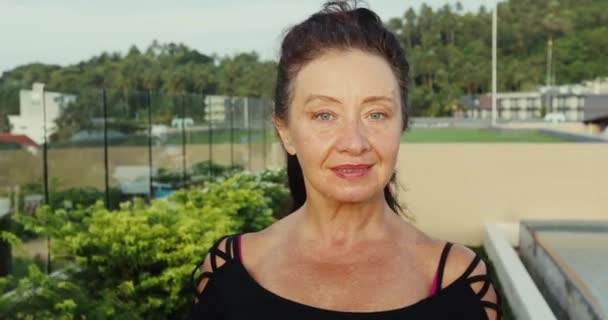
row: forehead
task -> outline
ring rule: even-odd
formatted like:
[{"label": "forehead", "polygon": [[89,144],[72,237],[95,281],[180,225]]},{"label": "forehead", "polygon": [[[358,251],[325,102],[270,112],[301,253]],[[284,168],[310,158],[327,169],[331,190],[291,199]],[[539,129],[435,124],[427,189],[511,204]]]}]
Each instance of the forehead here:
[{"label": "forehead", "polygon": [[294,80],[294,101],[302,99],[311,94],[317,94],[331,96],[342,100],[361,99],[370,96],[388,96],[398,99],[398,85],[397,80],[389,65],[382,57],[359,50],[332,50],[320,56],[308,63],[299,71]]}]

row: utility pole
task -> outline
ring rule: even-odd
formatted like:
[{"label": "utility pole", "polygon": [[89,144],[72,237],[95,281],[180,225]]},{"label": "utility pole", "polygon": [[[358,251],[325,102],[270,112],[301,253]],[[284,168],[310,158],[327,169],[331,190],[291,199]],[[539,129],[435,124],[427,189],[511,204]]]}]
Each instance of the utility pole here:
[{"label": "utility pole", "polygon": [[552,50],[553,44],[552,37],[550,36],[548,41],[547,50],[547,66],[546,75],[547,97],[547,111],[548,113],[550,108],[552,113],[556,111],[554,109],[553,111],[552,94],[553,81],[552,76],[552,68],[553,70],[552,61],[553,57],[552,56]]},{"label": "utility pole", "polygon": [[497,120],[497,101],[496,97],[497,93],[497,14],[498,4],[496,1],[493,12],[492,25],[492,103],[492,126],[495,127]]}]

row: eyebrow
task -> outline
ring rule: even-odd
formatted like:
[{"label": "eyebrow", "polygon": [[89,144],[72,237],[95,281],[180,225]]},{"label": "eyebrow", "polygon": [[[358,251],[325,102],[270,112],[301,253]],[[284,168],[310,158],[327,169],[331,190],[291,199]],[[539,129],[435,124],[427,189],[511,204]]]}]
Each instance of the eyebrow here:
[{"label": "eyebrow", "polygon": [[341,101],[337,99],[330,96],[321,95],[315,94],[310,94],[306,99],[304,103],[304,105],[306,105],[312,101],[318,100],[328,102],[337,103],[341,103]]},{"label": "eyebrow", "polygon": [[[328,102],[337,103],[341,103],[341,101],[340,100],[330,96],[314,94],[310,94],[306,99],[304,103],[304,106],[312,101],[318,100]],[[394,103],[394,100],[392,98],[385,96],[370,96],[365,98],[362,102],[363,103],[378,102],[383,102]]]},{"label": "eyebrow", "polygon": [[383,102],[394,103],[394,101],[392,98],[385,96],[369,96],[371,97],[366,97],[363,101],[363,103],[378,102]]}]

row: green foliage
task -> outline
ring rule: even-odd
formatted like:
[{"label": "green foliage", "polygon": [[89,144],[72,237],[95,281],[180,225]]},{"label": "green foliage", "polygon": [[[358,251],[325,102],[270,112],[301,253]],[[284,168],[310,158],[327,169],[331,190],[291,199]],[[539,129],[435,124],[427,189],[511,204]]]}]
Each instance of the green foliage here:
[{"label": "green foliage", "polygon": [[[179,43],[160,44],[155,41],[142,52],[133,45],[126,55],[105,52],[86,61],[64,67],[35,64],[24,65],[4,73],[0,79],[0,114],[17,114],[19,89],[30,88],[34,81],[45,82],[49,90],[64,92],[74,92],[84,88],[107,88],[112,90],[108,97],[110,115],[138,121],[146,117],[141,112],[146,100],[143,94],[130,95],[126,92],[158,91],[167,94],[180,94],[184,92],[262,97],[272,98],[276,71],[276,61],[261,61],[256,52],[244,53],[224,57],[208,56]],[[602,53],[608,49],[608,2],[601,0],[562,1],[546,0],[533,1],[511,0],[499,4],[498,71],[498,90],[503,91],[534,90],[537,85],[545,84],[547,43],[552,38],[555,73],[552,77],[557,84],[572,83],[608,76],[608,57]],[[387,27],[396,34],[406,50],[411,69],[410,80],[410,105],[414,115],[434,116],[447,115],[459,107],[460,97],[465,94],[479,94],[489,92],[491,81],[491,11],[482,6],[477,13],[466,12],[457,4],[434,9],[424,4],[416,10],[410,9],[399,17],[387,18]],[[59,120],[59,130],[54,138],[60,140],[91,124],[82,117],[100,115],[100,90],[87,93],[81,92],[72,110]],[[153,116],[155,123],[167,123],[176,112],[169,106],[175,104],[168,99],[158,102],[159,108]]]},{"label": "green foliage", "polygon": [[241,171],[244,169],[241,165],[224,166],[207,160],[195,163],[192,167],[192,174],[195,175],[225,176]]},{"label": "green foliage", "polygon": [[[32,264],[29,266],[27,276],[19,280],[17,288],[13,291],[0,299],[0,316],[5,317],[9,316],[13,319],[83,319],[78,315],[83,313],[88,308],[96,308],[92,301],[88,300],[86,294],[79,285],[59,274],[50,277],[44,274],[36,265]],[[102,306],[106,301],[99,301]]]},{"label": "green foliage", "polygon": [[[82,187],[80,188],[71,188],[63,191],[51,192],[49,195],[50,207],[53,209],[63,208],[70,209],[76,207],[88,207],[100,200],[105,200],[105,192],[92,187]],[[109,188],[109,196],[110,202],[108,206],[110,208],[118,208],[120,197],[120,189],[116,188]]]},{"label": "green foliage", "polygon": [[[17,114],[19,105],[19,89],[30,89],[33,82],[45,82],[47,90],[78,94],[77,101],[68,105],[57,122],[58,130],[52,137],[53,141],[63,141],[78,131],[91,128],[94,124],[89,119],[103,115],[102,93],[101,89],[106,88],[108,115],[116,121],[128,120],[137,124],[121,125],[119,131],[131,133],[146,119],[147,113],[145,109],[149,101],[146,91],[161,92],[163,96],[152,96],[153,118],[154,123],[169,124],[172,116],[179,113],[173,109],[176,104],[171,95],[180,95],[184,93],[235,95],[270,98],[273,93],[276,63],[272,61],[262,61],[256,53],[243,53],[225,57],[207,56],[182,44],[169,43],[163,45],[155,41],[142,53],[134,45],[127,55],[105,52],[86,61],[65,67],[29,64],[4,72],[0,78],[0,131],[5,127],[3,120],[7,114]],[[202,120],[202,102],[193,98],[184,103],[196,106],[198,111],[193,116],[198,123]]]},{"label": "green foliage", "polygon": [[11,257],[11,245],[16,245],[20,240],[14,235],[9,232],[11,223],[9,215],[4,217],[0,217],[0,277],[8,275],[10,269]]},{"label": "green foliage", "polygon": [[[0,111],[0,133],[5,132],[9,132],[11,131],[11,127],[8,118],[8,114],[4,111]],[[2,148],[2,145],[0,145],[0,148]]]},{"label": "green foliage", "polygon": [[157,173],[154,177],[154,181],[169,184],[173,187],[180,186],[187,184],[195,184],[217,178],[233,175],[244,170],[244,168],[240,165],[221,165],[207,160],[193,164],[191,168],[184,173],[182,170],[178,169],[177,170],[164,168],[159,168]]},{"label": "green foliage", "polygon": [[[547,44],[550,38],[554,41],[553,55],[555,73],[552,77],[556,84],[573,83],[608,76],[608,58],[602,54],[608,46],[608,2],[599,0],[567,1],[540,0],[536,1],[512,0],[498,4],[498,91],[518,91],[535,90],[537,86],[545,83]],[[465,94],[481,94],[491,91],[491,12],[483,7],[476,13],[463,12],[461,7],[446,5],[436,10],[424,4],[417,10],[408,10],[402,17],[391,19],[387,26],[397,34],[407,51],[411,68],[410,81],[410,103],[414,115],[430,116],[449,115],[451,111],[458,108],[460,97]]]},{"label": "green foliage", "polygon": [[[66,190],[59,191],[55,191],[57,182],[53,180],[50,185],[49,200],[49,206],[51,210],[63,209],[70,210],[77,208],[83,208],[91,206],[100,200],[105,201],[105,192],[92,187],[71,188]],[[20,200],[16,201],[14,200],[11,202],[17,202],[21,205],[16,211],[20,213],[24,212],[25,196],[32,194],[43,194],[43,186],[39,183],[29,183],[21,186]],[[27,240],[37,237],[35,232],[25,229],[23,225],[13,223],[8,230],[23,240]],[[120,189],[116,188],[109,188],[109,208],[118,208],[121,195]],[[11,195],[12,199],[16,195]]]},{"label": "green foliage", "polygon": [[264,170],[257,176],[258,182],[258,186],[269,200],[274,217],[278,219],[282,218],[291,208],[289,207],[291,199],[287,183],[288,179],[286,170]]},{"label": "green foliage", "polygon": [[12,314],[21,319],[113,319],[117,317],[124,319],[184,319],[188,316],[192,295],[189,278],[193,268],[202,259],[213,242],[222,235],[259,230],[275,222],[271,211],[286,202],[285,172],[266,171],[258,174],[237,173],[206,183],[203,187],[180,190],[167,199],[152,201],[149,205],[139,199],[121,204],[118,210],[106,210],[100,201],[89,207],[78,206],[70,212],[45,206],[38,210],[34,216],[16,215],[16,221],[38,235],[52,237],[54,263],[68,266],[48,276],[35,267],[30,267],[27,277],[21,279],[13,292],[0,298],[0,315]]}]

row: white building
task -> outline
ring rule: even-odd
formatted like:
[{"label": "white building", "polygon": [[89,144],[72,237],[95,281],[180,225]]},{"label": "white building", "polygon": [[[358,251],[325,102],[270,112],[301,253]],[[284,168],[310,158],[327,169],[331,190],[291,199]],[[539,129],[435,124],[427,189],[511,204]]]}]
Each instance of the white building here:
[{"label": "white building", "polygon": [[[532,92],[517,92],[497,93],[496,100],[497,105],[498,119],[505,120],[537,120],[542,118],[544,106],[544,113],[556,113],[563,114],[566,121],[582,121],[584,117],[585,101],[587,96],[593,96],[597,95],[608,94],[608,79],[598,79],[591,81],[586,81],[580,84],[574,84],[558,86],[544,87],[540,87],[538,91]],[[490,119],[492,110],[491,103],[491,94],[477,96],[469,96],[463,97],[463,103],[466,107],[466,116],[472,118]]]},{"label": "white building", "polygon": [[10,133],[26,135],[38,144],[44,143],[44,123],[43,100],[42,96],[44,95],[44,106],[46,110],[46,130],[47,140],[56,129],[56,121],[65,107],[70,103],[76,100],[76,96],[72,95],[55,92],[47,92],[43,90],[44,84],[34,82],[32,90],[20,90],[19,102],[20,104],[20,111],[19,115],[9,115],[8,118],[12,128]]},{"label": "white building", "polygon": [[[541,93],[537,92],[514,92],[510,93],[497,93],[497,104],[498,118],[506,120],[522,120],[537,119],[541,117]],[[492,115],[491,100],[491,95],[482,95],[469,100],[473,105],[468,108],[466,112],[468,118],[491,119]]]},{"label": "white building", "polygon": [[608,94],[608,79],[599,79],[591,81],[585,81],[579,84],[575,84],[547,87],[541,87],[540,92],[542,93],[543,104],[548,107],[547,112],[560,113],[564,114],[565,118],[572,121],[580,121],[584,119],[585,97],[592,95],[603,95]]},{"label": "white building", "polygon": [[205,120],[215,124],[219,123],[223,124],[227,119],[227,112],[226,107],[230,102],[231,98],[229,96],[215,95],[206,95],[205,98]]},{"label": "white building", "polygon": [[[252,127],[259,127],[259,124],[262,123],[263,103],[260,98],[230,96],[214,95],[209,95],[205,97],[205,120],[221,127],[225,128],[229,125],[236,129],[242,129]],[[271,114],[267,112],[267,115]]]}]

